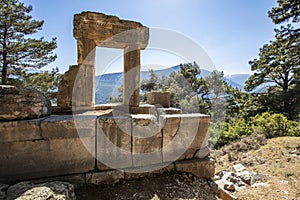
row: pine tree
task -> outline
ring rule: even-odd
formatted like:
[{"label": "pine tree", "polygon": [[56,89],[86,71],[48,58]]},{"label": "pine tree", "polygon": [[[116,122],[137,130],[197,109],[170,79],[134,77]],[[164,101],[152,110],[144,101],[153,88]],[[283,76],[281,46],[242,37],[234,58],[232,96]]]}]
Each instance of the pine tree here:
[{"label": "pine tree", "polygon": [[247,80],[245,90],[252,91],[257,87],[267,83],[272,83],[267,92],[259,96],[258,95],[259,101],[265,102],[265,105],[270,111],[278,113],[284,113],[290,118],[295,118],[300,111],[299,100],[299,94],[295,91],[299,91],[300,83],[299,85],[300,71],[300,29],[294,27],[299,27],[300,15],[300,0],[277,0],[278,6],[269,11],[269,16],[275,24],[281,24],[281,27],[275,29],[275,40],[265,45],[260,49],[259,58],[249,62],[251,68],[255,73]]},{"label": "pine tree", "polygon": [[23,79],[28,69],[38,69],[52,62],[56,59],[56,55],[53,54],[53,51],[56,47],[56,38],[54,38],[50,41],[46,41],[43,37],[39,39],[29,37],[43,28],[44,21],[33,20],[32,17],[29,13],[32,11],[32,6],[26,6],[17,0],[1,0],[0,5],[0,60],[1,84],[14,84],[16,79]]}]

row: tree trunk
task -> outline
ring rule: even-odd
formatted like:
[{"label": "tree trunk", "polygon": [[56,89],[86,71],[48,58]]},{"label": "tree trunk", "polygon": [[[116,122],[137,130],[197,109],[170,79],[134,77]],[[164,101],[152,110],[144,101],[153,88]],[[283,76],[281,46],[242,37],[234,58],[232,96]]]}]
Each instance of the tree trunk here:
[{"label": "tree trunk", "polygon": [[1,84],[3,85],[7,84],[7,72],[8,68],[7,63],[7,54],[5,51],[3,54],[3,65],[1,79]]},{"label": "tree trunk", "polygon": [[288,93],[289,85],[289,73],[287,72],[285,72],[285,76],[283,82],[284,82],[283,85],[283,112],[290,117],[291,110],[290,109],[290,97],[291,99],[289,92]]},{"label": "tree trunk", "polygon": [[3,85],[7,84],[7,73],[8,69],[7,54],[7,42],[6,44],[7,40],[7,29],[4,30],[3,46],[3,64],[1,78],[1,84]]}]

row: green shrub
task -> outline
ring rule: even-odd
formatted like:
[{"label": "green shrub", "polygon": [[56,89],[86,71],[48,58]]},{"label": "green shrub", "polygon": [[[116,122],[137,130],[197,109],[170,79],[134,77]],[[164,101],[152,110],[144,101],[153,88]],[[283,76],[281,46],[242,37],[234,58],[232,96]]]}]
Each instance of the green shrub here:
[{"label": "green shrub", "polygon": [[211,125],[209,130],[210,132],[211,139],[211,143],[216,145],[214,146],[217,148],[223,146],[230,143],[231,142],[239,139],[244,135],[251,135],[253,132],[251,124],[246,122],[244,119],[238,119],[227,123],[228,122],[218,123],[214,123]]},{"label": "green shrub", "polygon": [[289,136],[293,136],[300,137],[300,122],[293,121],[289,121],[288,128],[288,134]]},{"label": "green shrub", "polygon": [[267,138],[271,138],[285,136],[300,136],[300,122],[292,121],[288,120],[283,114],[271,114],[268,112],[256,116],[247,122],[245,119],[238,119],[228,122],[222,122],[212,123],[209,129],[210,137],[210,146],[213,147],[218,148],[230,143],[239,139],[243,136],[246,136],[254,134],[263,135]]},{"label": "green shrub", "polygon": [[268,112],[266,112],[261,115],[258,115],[254,117],[254,132],[260,134],[264,134],[267,138],[271,138],[283,136],[300,136],[300,126],[299,122],[291,121],[286,118],[283,114],[271,114]]}]

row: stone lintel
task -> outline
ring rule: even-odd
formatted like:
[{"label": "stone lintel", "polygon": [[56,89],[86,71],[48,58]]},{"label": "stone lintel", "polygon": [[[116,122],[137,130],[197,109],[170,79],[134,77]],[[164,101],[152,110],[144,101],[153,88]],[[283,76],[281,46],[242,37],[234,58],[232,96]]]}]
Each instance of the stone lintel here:
[{"label": "stone lintel", "polygon": [[[82,12],[82,13],[74,15],[74,37],[78,40],[85,38],[92,40],[99,46],[111,48],[119,48],[123,49],[130,44],[134,44],[138,45],[140,49],[145,49],[148,43],[149,37],[149,29],[141,24],[142,23],[126,20],[122,20],[115,16],[106,15],[102,13],[90,12]],[[123,34],[123,32],[127,32]]]}]

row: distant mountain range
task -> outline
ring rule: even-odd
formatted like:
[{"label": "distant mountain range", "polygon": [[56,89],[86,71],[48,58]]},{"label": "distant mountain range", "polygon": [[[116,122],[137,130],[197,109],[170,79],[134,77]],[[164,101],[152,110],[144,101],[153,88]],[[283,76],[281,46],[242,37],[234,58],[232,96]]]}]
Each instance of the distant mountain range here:
[{"label": "distant mountain range", "polygon": [[[105,74],[97,76],[96,75],[95,82],[95,100],[96,104],[100,104],[109,102],[109,97],[112,96],[117,96],[118,94],[118,89],[123,83],[123,72],[120,72],[116,73]],[[234,75],[228,75],[224,77],[225,81],[233,87],[239,89],[244,90],[245,82],[249,77],[251,75],[247,74],[236,74]],[[154,71],[159,77],[166,76],[168,77],[172,72],[176,72],[180,70],[180,66],[178,65],[173,67],[161,70],[154,70]],[[150,75],[149,71],[141,71],[141,81],[145,79],[149,79]],[[201,76],[204,77],[208,76],[211,73],[207,70],[203,69],[201,69]]]}]

